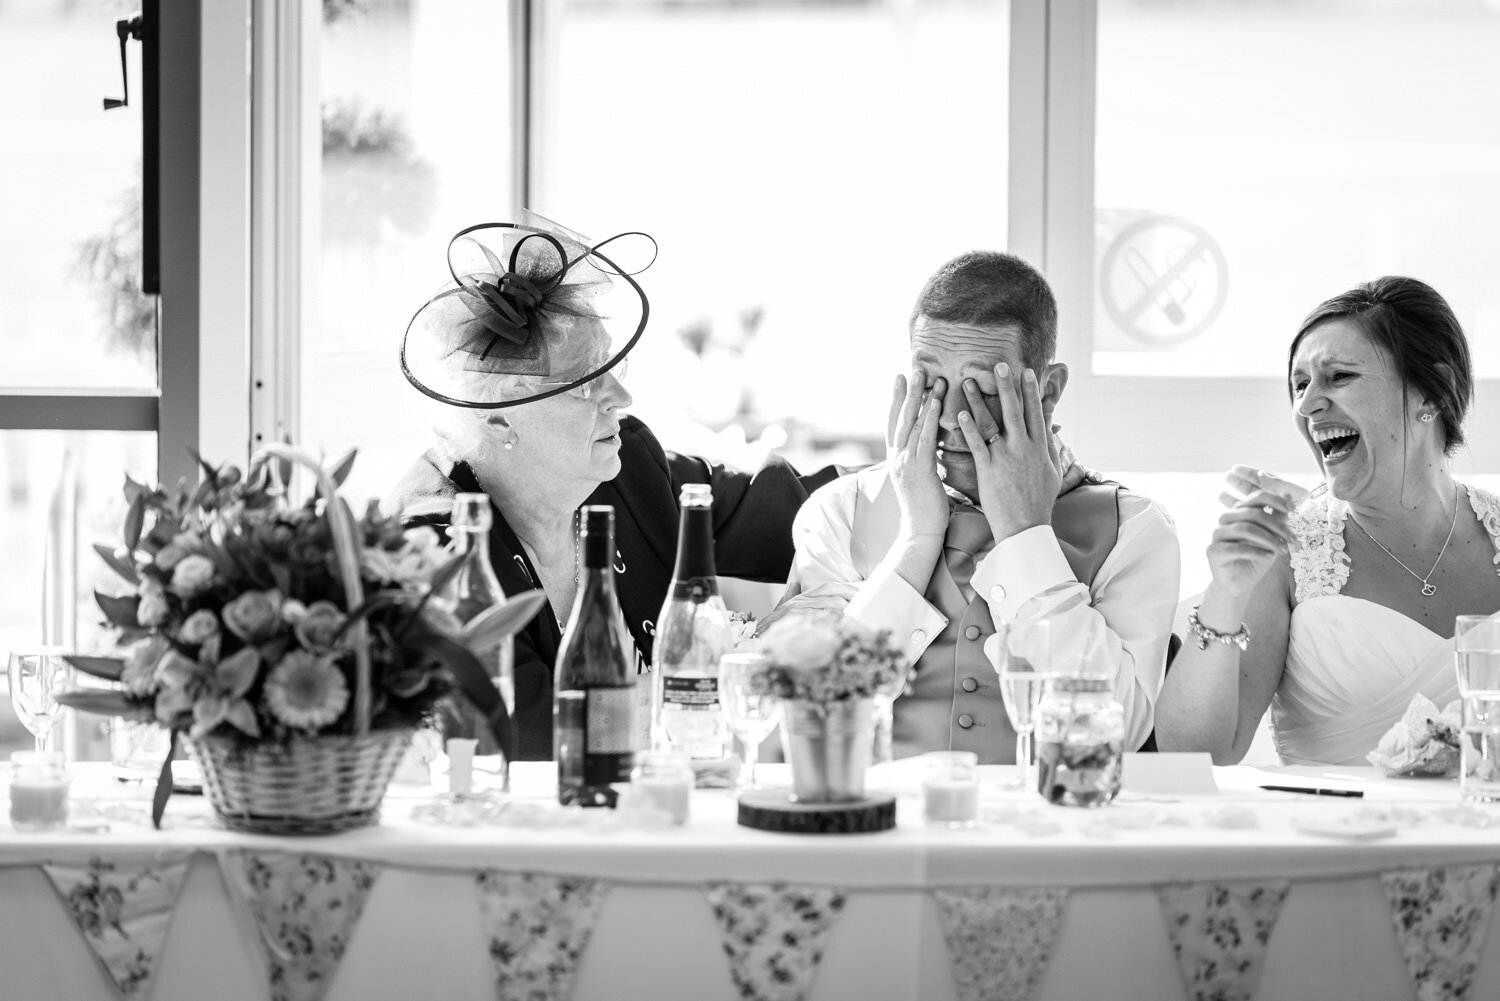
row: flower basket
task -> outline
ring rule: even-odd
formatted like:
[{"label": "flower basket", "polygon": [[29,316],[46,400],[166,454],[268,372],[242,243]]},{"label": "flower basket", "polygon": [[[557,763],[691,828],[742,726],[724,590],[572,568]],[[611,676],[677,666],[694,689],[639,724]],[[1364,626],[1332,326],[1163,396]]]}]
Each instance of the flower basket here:
[{"label": "flower basket", "polygon": [[270,835],[310,835],[334,833],[374,823],[388,785],[415,731],[410,729],[376,730],[360,736],[329,736],[295,740],[286,745],[246,745],[233,738],[209,736],[184,741],[190,755],[202,771],[205,792],[224,825],[231,830]]},{"label": "flower basket", "polygon": [[[484,661],[541,608],[542,592],[519,595],[463,624],[454,617],[445,594],[469,557],[442,553],[432,529],[407,530],[372,505],[357,519],[337,490],[353,455],[327,466],[287,445],[269,445],[246,473],[203,465],[205,477],[196,489],[152,490],[130,481],[123,549],[95,548],[135,593],[97,598],[119,635],[127,656],[70,656],[73,667],[120,684],[120,690],[87,689],[61,694],[58,701],[75,708],[163,726],[172,740],[156,786],[152,820],[159,826],[172,785],[170,756],[182,742],[202,769],[207,796],[227,828],[258,833],[319,835],[375,822],[383,795],[415,729],[449,699],[462,698],[484,717],[502,750],[514,749],[514,731],[505,705]],[[300,508],[287,505],[285,488],[294,462],[313,470],[318,492]]]}]

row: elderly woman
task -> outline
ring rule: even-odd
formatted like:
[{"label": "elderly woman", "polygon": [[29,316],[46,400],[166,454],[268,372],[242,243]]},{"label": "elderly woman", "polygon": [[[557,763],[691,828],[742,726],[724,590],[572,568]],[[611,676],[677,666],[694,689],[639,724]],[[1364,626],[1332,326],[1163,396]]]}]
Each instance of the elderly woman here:
[{"label": "elderly woman", "polygon": [[405,474],[393,501],[408,522],[445,527],[456,492],[484,492],[492,502],[491,559],[505,593],[541,588],[549,604],[515,639],[515,707],[519,760],[551,758],[553,665],[579,582],[574,516],[582,504],[610,504],[616,509],[617,587],[624,617],[641,661],[650,664],[655,620],[665,598],[674,562],[680,486],[707,482],[713,491],[716,565],[720,574],[758,581],[785,581],[793,558],[789,526],[807,493],[838,474],[833,466],[805,478],[777,458],[752,475],[704,460],[665,451],[644,423],[624,414],[633,399],[622,382],[625,357],[644,332],[650,307],[634,276],[605,255],[603,247],[542,219],[520,224],[489,224],[462,231],[449,246],[449,266],[454,283],[417,312],[403,342],[402,369],[416,388],[451,407],[437,428],[437,443]]},{"label": "elderly woman", "polygon": [[1223,495],[1227,507],[1207,552],[1213,579],[1190,621],[1190,635],[1164,683],[1156,714],[1157,738],[1162,750],[1209,750],[1219,764],[1241,760],[1269,703],[1278,753],[1288,764],[1361,764],[1418,693],[1441,706],[1457,697],[1452,638],[1457,614],[1490,614],[1500,608],[1500,497],[1452,479],[1447,459],[1463,441],[1463,421],[1471,401],[1473,379],[1467,342],[1451,307],[1433,288],[1411,278],[1387,277],[1363,284],[1318,306],[1302,325],[1289,348],[1288,383],[1294,422],[1322,471],[1324,483],[1304,498],[1288,484],[1248,467],[1236,467],[1229,480],[1245,496]]}]

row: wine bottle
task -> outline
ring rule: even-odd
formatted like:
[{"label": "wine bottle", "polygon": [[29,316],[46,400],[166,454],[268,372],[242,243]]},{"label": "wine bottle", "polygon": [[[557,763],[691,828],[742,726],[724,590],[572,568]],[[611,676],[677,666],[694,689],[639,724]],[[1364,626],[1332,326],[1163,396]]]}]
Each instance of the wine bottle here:
[{"label": "wine bottle", "polygon": [[[454,498],[449,527],[453,550],[456,555],[473,553],[456,575],[446,597],[447,605],[464,624],[506,599],[490,558],[489,535],[493,522],[491,502],[485,493],[459,493]],[[510,713],[514,713],[514,650],[511,638],[506,637],[486,665]],[[481,714],[467,706],[463,712],[463,728],[479,741],[476,754],[502,753]],[[509,761],[503,769],[508,788]]]},{"label": "wine bottle", "polygon": [[722,784],[728,779],[731,750],[726,723],[720,709],[717,679],[719,660],[729,647],[730,617],[719,593],[714,561],[711,487],[705,484],[689,484],[682,486],[679,537],[673,578],[658,620],[653,659],[653,741],[657,745],[690,757],[700,785]]},{"label": "wine bottle", "polygon": [[554,731],[560,804],[615,807],[619,785],[628,782],[636,749],[633,724],[635,674],[630,644],[615,592],[612,566],[614,513],[610,505],[584,506],[580,518],[582,578],[556,660]]}]

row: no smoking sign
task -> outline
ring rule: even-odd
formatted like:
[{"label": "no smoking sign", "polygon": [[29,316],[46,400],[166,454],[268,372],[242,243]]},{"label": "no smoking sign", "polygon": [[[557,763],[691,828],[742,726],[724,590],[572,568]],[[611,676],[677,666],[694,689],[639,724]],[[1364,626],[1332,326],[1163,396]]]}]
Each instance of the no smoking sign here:
[{"label": "no smoking sign", "polygon": [[1187,341],[1206,331],[1222,311],[1228,293],[1227,262],[1215,239],[1201,226],[1176,217],[1155,215],[1141,218],[1124,227],[1109,244],[1101,260],[1099,274],[1101,306],[1114,327],[1140,346],[1167,347]]}]

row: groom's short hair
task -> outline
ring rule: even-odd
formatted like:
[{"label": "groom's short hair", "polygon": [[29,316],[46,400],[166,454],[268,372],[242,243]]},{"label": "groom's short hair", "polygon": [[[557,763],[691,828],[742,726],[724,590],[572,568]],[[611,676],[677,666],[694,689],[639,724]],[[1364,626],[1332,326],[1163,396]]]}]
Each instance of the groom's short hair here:
[{"label": "groom's short hair", "polygon": [[992,251],[974,251],[959,255],[943,265],[927,280],[917,299],[909,323],[909,330],[921,316],[936,321],[988,327],[1015,326],[1022,332],[1027,365],[1038,371],[1052,360],[1056,350],[1057,308],[1054,294],[1043,275],[1023,259],[1007,253]]}]

